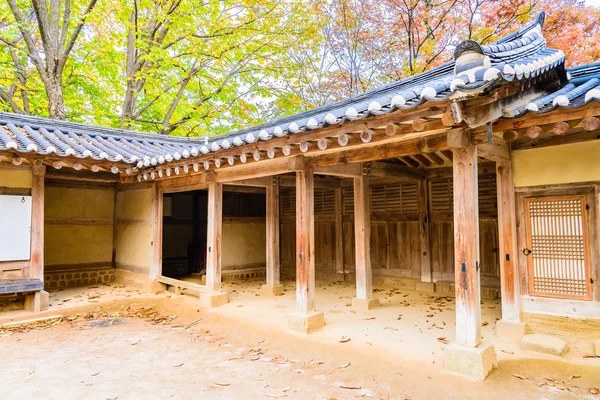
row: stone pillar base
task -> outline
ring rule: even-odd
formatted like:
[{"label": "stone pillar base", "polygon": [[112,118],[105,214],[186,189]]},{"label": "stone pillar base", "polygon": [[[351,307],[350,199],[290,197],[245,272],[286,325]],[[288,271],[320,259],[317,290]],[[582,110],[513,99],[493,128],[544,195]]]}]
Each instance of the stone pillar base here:
[{"label": "stone pillar base", "polygon": [[433,282],[417,282],[416,284],[416,288],[414,288],[418,291],[429,292],[435,292],[435,283]]},{"label": "stone pillar base", "polygon": [[24,309],[29,311],[38,312],[47,310],[49,307],[49,293],[43,290],[42,291],[36,292],[32,294],[26,295],[24,298]]},{"label": "stone pillar base", "polygon": [[307,314],[302,314],[294,313],[288,315],[288,328],[294,331],[307,334],[318,330],[324,327],[325,323],[324,318],[324,314],[321,312],[314,312]]},{"label": "stone pillar base", "polygon": [[357,311],[367,311],[369,310],[380,306],[380,302],[378,298],[374,297],[368,299],[364,299],[356,297],[352,299],[352,308]]},{"label": "stone pillar base", "polygon": [[199,297],[200,303],[200,308],[213,308],[218,307],[224,305],[228,303],[228,297],[226,293],[201,293]]},{"label": "stone pillar base", "polygon": [[496,335],[499,340],[510,343],[520,344],[522,339],[528,332],[528,327],[526,323],[522,322],[513,322],[500,320],[496,322]]},{"label": "stone pillar base", "polygon": [[453,374],[469,378],[478,381],[483,381],[493,370],[498,368],[496,354],[493,345],[486,343],[482,343],[477,347],[469,347],[451,343],[446,348],[446,371]]},{"label": "stone pillar base", "polygon": [[284,291],[284,286],[280,284],[271,285],[269,284],[265,284],[263,285],[262,286],[262,290],[263,294],[268,296],[272,296],[279,293],[283,293]]}]

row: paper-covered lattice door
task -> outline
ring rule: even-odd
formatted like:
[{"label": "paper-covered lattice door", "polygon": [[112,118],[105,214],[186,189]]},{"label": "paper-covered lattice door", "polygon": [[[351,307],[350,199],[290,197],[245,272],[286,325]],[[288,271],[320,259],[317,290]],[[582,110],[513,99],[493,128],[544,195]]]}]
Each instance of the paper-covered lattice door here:
[{"label": "paper-covered lattice door", "polygon": [[592,299],[591,267],[589,252],[589,239],[587,221],[587,210],[586,197],[582,195],[572,196],[525,198],[525,211],[527,248],[523,250],[528,259],[529,295],[575,299]]}]

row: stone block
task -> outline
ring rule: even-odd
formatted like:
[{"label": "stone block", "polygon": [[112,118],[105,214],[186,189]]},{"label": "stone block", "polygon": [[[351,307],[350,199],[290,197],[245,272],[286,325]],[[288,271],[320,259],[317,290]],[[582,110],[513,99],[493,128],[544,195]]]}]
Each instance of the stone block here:
[{"label": "stone block", "polygon": [[451,343],[446,348],[446,364],[445,368],[447,372],[477,381],[484,381],[492,371],[498,368],[496,353],[493,345],[486,343],[482,343],[476,347],[470,347]]},{"label": "stone block", "polygon": [[213,308],[221,306],[228,303],[228,297],[226,293],[201,293],[199,297],[200,303],[200,308]]},{"label": "stone block", "polygon": [[416,287],[414,288],[418,291],[429,292],[435,292],[435,283],[433,282],[416,282]]},{"label": "stone block", "polygon": [[49,306],[49,294],[47,291],[43,290],[41,291],[40,292],[40,311],[43,311],[48,310]]},{"label": "stone block", "polygon": [[24,296],[24,309],[28,311],[36,312],[37,313],[41,311],[42,301],[42,296],[40,292],[34,292],[36,293],[29,294]]},{"label": "stone block", "polygon": [[524,322],[515,322],[500,320],[496,322],[496,335],[499,340],[509,343],[520,344],[522,339],[528,332],[528,325]]},{"label": "stone block", "polygon": [[600,338],[599,340],[595,340],[594,343],[595,355],[599,357],[600,357]]},{"label": "stone block", "polygon": [[521,341],[521,348],[524,350],[528,350],[559,356],[564,355],[568,350],[568,345],[564,340],[550,335],[540,334],[528,334],[523,337]]},{"label": "stone block", "polygon": [[273,285],[265,284],[263,285],[262,286],[262,291],[264,295],[271,296],[275,295],[279,293],[283,293],[284,291],[284,286],[280,284]]},{"label": "stone block", "polygon": [[352,308],[357,311],[367,311],[369,310],[380,306],[380,302],[378,298],[373,297],[368,299],[364,299],[356,297],[352,299]]},{"label": "stone block", "polygon": [[309,334],[310,333],[318,330],[324,327],[325,323],[324,318],[324,314],[321,312],[311,312],[313,313],[304,314],[294,313],[288,315],[288,327],[292,330],[301,333]]}]

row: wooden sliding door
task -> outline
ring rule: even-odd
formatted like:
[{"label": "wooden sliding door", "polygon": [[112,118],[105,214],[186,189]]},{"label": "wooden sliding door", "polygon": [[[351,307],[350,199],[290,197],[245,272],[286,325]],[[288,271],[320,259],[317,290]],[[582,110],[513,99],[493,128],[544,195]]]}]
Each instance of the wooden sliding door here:
[{"label": "wooden sliding door", "polygon": [[522,250],[527,257],[529,289],[529,295],[561,298],[591,300],[592,296],[591,265],[587,216],[588,208],[585,195],[575,195],[571,196],[554,196],[525,198],[526,242],[528,247]]}]

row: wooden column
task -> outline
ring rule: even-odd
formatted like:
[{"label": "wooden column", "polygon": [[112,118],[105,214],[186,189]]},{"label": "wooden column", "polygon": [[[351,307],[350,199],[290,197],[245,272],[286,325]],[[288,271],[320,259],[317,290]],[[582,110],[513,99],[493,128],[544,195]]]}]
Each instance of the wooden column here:
[{"label": "wooden column", "polygon": [[207,243],[206,272],[206,285],[208,293],[219,293],[221,290],[221,255],[222,233],[222,199],[223,187],[221,183],[211,182],[208,186]]},{"label": "wooden column", "polygon": [[153,182],[152,189],[152,208],[151,223],[152,239],[151,246],[152,252],[149,276],[152,281],[156,281],[162,272],[162,245],[163,223],[163,193],[158,188],[157,184]]},{"label": "wooden column", "polygon": [[366,310],[373,308],[379,305],[379,301],[372,296],[372,272],[370,254],[370,228],[369,185],[369,179],[367,175],[363,174],[362,176],[353,178],[354,188],[354,212],[355,246],[356,296],[351,303],[355,309]]},{"label": "wooden column", "polygon": [[311,169],[307,168],[296,172],[296,298],[297,312],[301,315],[307,315],[315,311],[315,261],[314,238],[314,175]]},{"label": "wooden column", "polygon": [[479,235],[478,186],[477,150],[475,145],[469,144],[465,148],[453,148],[454,235],[455,257],[456,322],[456,345],[475,347],[481,343],[481,308],[480,304]]},{"label": "wooden column", "polygon": [[343,274],[345,280],[344,255],[343,230],[343,215],[342,192],[342,188],[336,188],[334,193],[335,197],[335,261],[336,273]]},{"label": "wooden column", "polygon": [[430,240],[430,230],[429,209],[428,186],[427,180],[423,180],[418,183],[419,187],[419,233],[420,237],[421,263],[421,281],[427,283],[432,283],[431,245]]},{"label": "wooden column", "polygon": [[372,276],[370,254],[370,213],[368,200],[369,181],[368,176],[364,175],[353,179],[354,183],[354,216],[355,238],[355,254],[356,276],[356,288],[357,292],[356,297],[362,299],[367,299],[372,297]]},{"label": "wooden column", "polygon": [[280,283],[280,230],[279,207],[279,179],[276,177],[272,177],[269,186],[266,187],[266,285],[263,286],[263,293],[268,294],[273,294],[283,292],[283,287]]},{"label": "wooden column", "polygon": [[31,191],[32,201],[31,230],[30,277],[34,279],[44,280],[44,194],[45,190],[44,179],[46,167],[40,163],[36,162],[32,168],[32,187]]},{"label": "wooden column", "polygon": [[514,189],[512,165],[511,161],[496,162],[497,182],[498,214],[499,244],[500,250],[500,271],[502,302],[502,320],[509,322],[520,322],[521,316],[518,264],[516,220],[515,196]]}]

